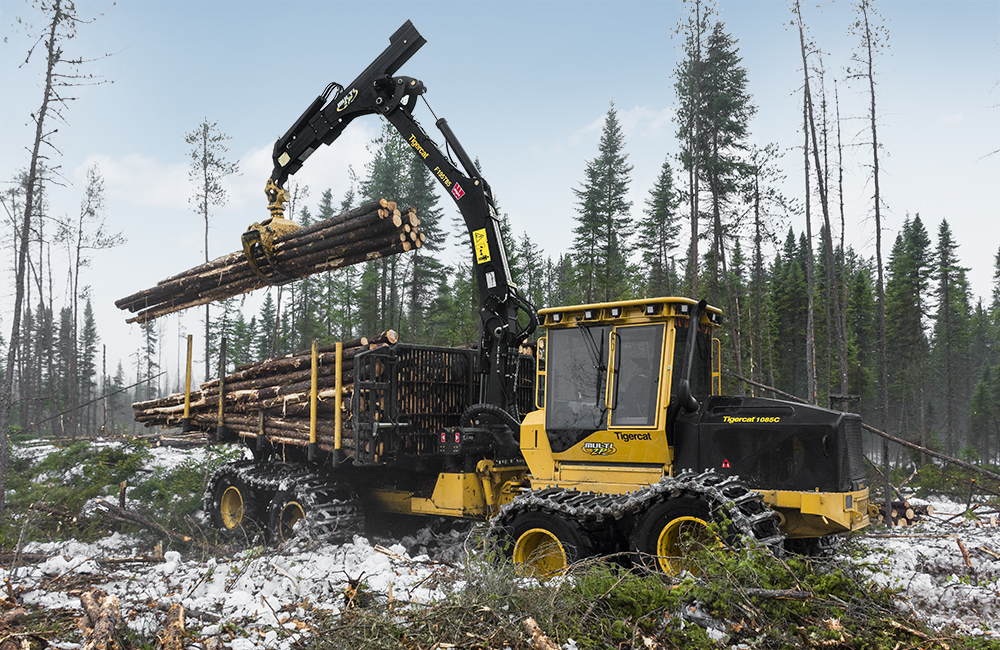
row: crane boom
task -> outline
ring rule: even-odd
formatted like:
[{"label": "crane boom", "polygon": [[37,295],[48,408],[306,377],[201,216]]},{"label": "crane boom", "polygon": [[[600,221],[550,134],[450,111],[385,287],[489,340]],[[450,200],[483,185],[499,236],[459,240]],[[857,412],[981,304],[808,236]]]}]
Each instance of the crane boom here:
[{"label": "crane boom", "polygon": [[[348,86],[330,83],[283,136],[276,141],[272,153],[274,167],[266,187],[272,219],[283,219],[284,184],[290,175],[296,173],[319,146],[332,144],[355,118],[371,114],[381,114],[399,133],[456,204],[465,222],[473,252],[473,267],[479,291],[480,338],[480,371],[483,377],[479,401],[516,414],[515,382],[518,347],[537,327],[536,308],[520,294],[513,282],[492,192],[444,118],[437,119],[435,123],[461,167],[442,151],[412,115],[419,96],[427,91],[420,79],[393,75],[426,41],[408,20],[390,38],[390,45]],[[527,324],[522,326],[518,319],[519,312],[527,315]]]}]

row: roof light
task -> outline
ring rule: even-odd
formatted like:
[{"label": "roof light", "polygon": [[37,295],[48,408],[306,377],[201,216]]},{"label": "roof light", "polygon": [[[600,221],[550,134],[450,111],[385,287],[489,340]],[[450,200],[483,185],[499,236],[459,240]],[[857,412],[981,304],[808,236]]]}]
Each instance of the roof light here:
[{"label": "roof light", "polygon": [[595,310],[589,309],[584,311],[584,319],[587,320],[592,320],[596,318],[596,314]]},{"label": "roof light", "polygon": [[611,307],[610,312],[611,316],[616,318],[621,316],[622,311],[621,307]]},{"label": "roof light", "polygon": [[562,313],[553,313],[551,317],[553,323],[557,323],[561,322],[563,316]]},{"label": "roof light", "polygon": [[654,315],[660,312],[660,305],[655,303],[645,305],[644,311],[646,315]]},{"label": "roof light", "polygon": [[682,304],[678,307],[680,307],[680,313],[683,314],[688,314],[690,310],[690,306],[687,304]]}]

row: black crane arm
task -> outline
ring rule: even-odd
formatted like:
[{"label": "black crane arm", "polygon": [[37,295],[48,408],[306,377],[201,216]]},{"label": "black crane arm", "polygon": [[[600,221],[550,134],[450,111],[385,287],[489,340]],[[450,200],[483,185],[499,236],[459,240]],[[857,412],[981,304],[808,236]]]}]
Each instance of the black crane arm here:
[{"label": "black crane arm", "polygon": [[[272,155],[274,168],[266,187],[273,219],[283,217],[284,184],[320,145],[333,143],[354,119],[363,115],[380,114],[396,129],[451,197],[464,218],[474,253],[474,267],[480,295],[480,369],[484,378],[479,401],[495,405],[516,414],[516,393],[514,389],[518,358],[517,348],[537,327],[536,308],[521,296],[513,282],[491,189],[442,117],[435,121],[447,145],[458,159],[461,169],[431,139],[412,114],[418,99],[426,90],[422,82],[412,77],[392,76],[426,41],[408,20],[391,36],[389,47],[348,86],[330,84],[275,144]],[[518,312],[526,313],[528,323],[522,327],[518,321]]]}]

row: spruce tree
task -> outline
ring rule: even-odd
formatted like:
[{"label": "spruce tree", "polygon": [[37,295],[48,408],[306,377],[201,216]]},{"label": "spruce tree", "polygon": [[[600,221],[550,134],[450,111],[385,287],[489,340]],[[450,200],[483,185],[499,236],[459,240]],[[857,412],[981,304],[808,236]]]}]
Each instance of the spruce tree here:
[{"label": "spruce tree", "polygon": [[272,291],[268,289],[261,306],[258,322],[259,326],[256,338],[255,354],[257,359],[265,359],[277,356],[277,347],[275,339],[275,332],[277,313],[276,303]]},{"label": "spruce tree", "polygon": [[[361,193],[365,201],[383,199],[405,201],[409,188],[408,171],[413,154],[411,148],[391,125],[384,124],[381,133],[368,147],[374,157],[366,166],[367,176],[361,183]],[[366,335],[392,328],[398,328],[402,305],[401,301],[405,280],[400,255],[390,255],[376,262],[367,262],[363,284],[363,291],[370,291],[372,276],[370,269],[372,265],[377,266],[378,287],[374,296],[378,303],[373,303],[370,296],[365,296],[366,309],[376,308],[375,318],[368,314],[361,315],[363,320],[375,326]],[[369,281],[368,285],[364,285],[365,276]]]},{"label": "spruce tree", "polygon": [[421,230],[426,236],[423,246],[415,250],[408,256],[412,266],[407,289],[408,299],[407,307],[409,322],[408,335],[415,341],[429,341],[430,333],[425,331],[425,320],[430,303],[432,309],[435,293],[446,279],[446,269],[439,257],[445,247],[446,235],[439,224],[444,210],[438,206],[437,182],[418,156],[409,156],[406,199],[408,205],[416,208]]},{"label": "spruce tree", "polygon": [[937,308],[934,317],[934,367],[937,374],[936,383],[941,401],[941,413],[940,428],[947,453],[954,456],[959,450],[962,442],[959,437],[965,410],[959,404],[963,383],[968,380],[966,364],[970,307],[966,269],[959,264],[957,253],[958,244],[955,242],[947,220],[942,220],[938,233],[938,241],[934,257],[935,269],[934,274]]},{"label": "spruce tree", "polygon": [[627,198],[632,166],[627,163],[624,136],[612,101],[603,125],[598,156],[587,163],[585,171],[586,179],[580,189],[573,189],[578,201],[577,225],[574,229],[574,264],[585,302],[604,302],[625,298],[629,292],[634,270],[629,262],[635,225],[630,215],[631,203]]},{"label": "spruce tree", "polygon": [[678,246],[678,238],[681,228],[679,211],[680,197],[674,186],[673,172],[669,160],[665,160],[658,177],[646,201],[644,213],[647,217],[641,222],[638,247],[642,256],[642,276],[645,280],[640,288],[643,294],[649,297],[666,296],[674,295],[678,288],[674,283],[670,271],[675,252]]}]

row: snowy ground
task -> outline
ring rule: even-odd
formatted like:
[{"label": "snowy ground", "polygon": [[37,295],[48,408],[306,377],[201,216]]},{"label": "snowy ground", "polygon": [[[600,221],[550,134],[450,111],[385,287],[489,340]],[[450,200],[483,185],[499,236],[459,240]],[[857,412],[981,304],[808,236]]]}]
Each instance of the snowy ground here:
[{"label": "snowy ground", "polygon": [[[44,555],[49,559],[20,567],[14,574],[0,569],[0,582],[7,578],[23,589],[22,602],[33,605],[82,612],[79,596],[81,585],[91,585],[118,596],[130,627],[151,635],[162,628],[167,605],[179,601],[188,611],[189,627],[200,641],[191,647],[283,650],[300,638],[317,609],[335,612],[346,605],[351,584],[363,581],[369,593],[400,601],[432,601],[462,587],[460,565],[465,552],[465,536],[454,531],[436,534],[429,527],[394,541],[357,538],[351,543],[333,546],[297,545],[244,551],[230,558],[203,558],[198,551],[165,553],[162,562],[107,562],[111,559],[150,557],[152,549],[140,546],[139,537],[115,533],[97,543],[61,542],[27,544],[23,552]],[[901,589],[899,603],[936,627],[952,626],[962,633],[1000,638],[1000,530],[988,513],[977,520],[951,516],[965,511],[965,505],[932,499],[936,513],[917,525],[898,529],[872,528],[860,541],[875,582]],[[203,450],[153,449],[153,463],[164,468],[202,457]],[[68,650],[76,645],[52,640],[58,647]],[[47,454],[45,448],[34,448],[30,454]],[[970,568],[960,546],[966,549]],[[859,562],[845,556],[840,560]]]}]

